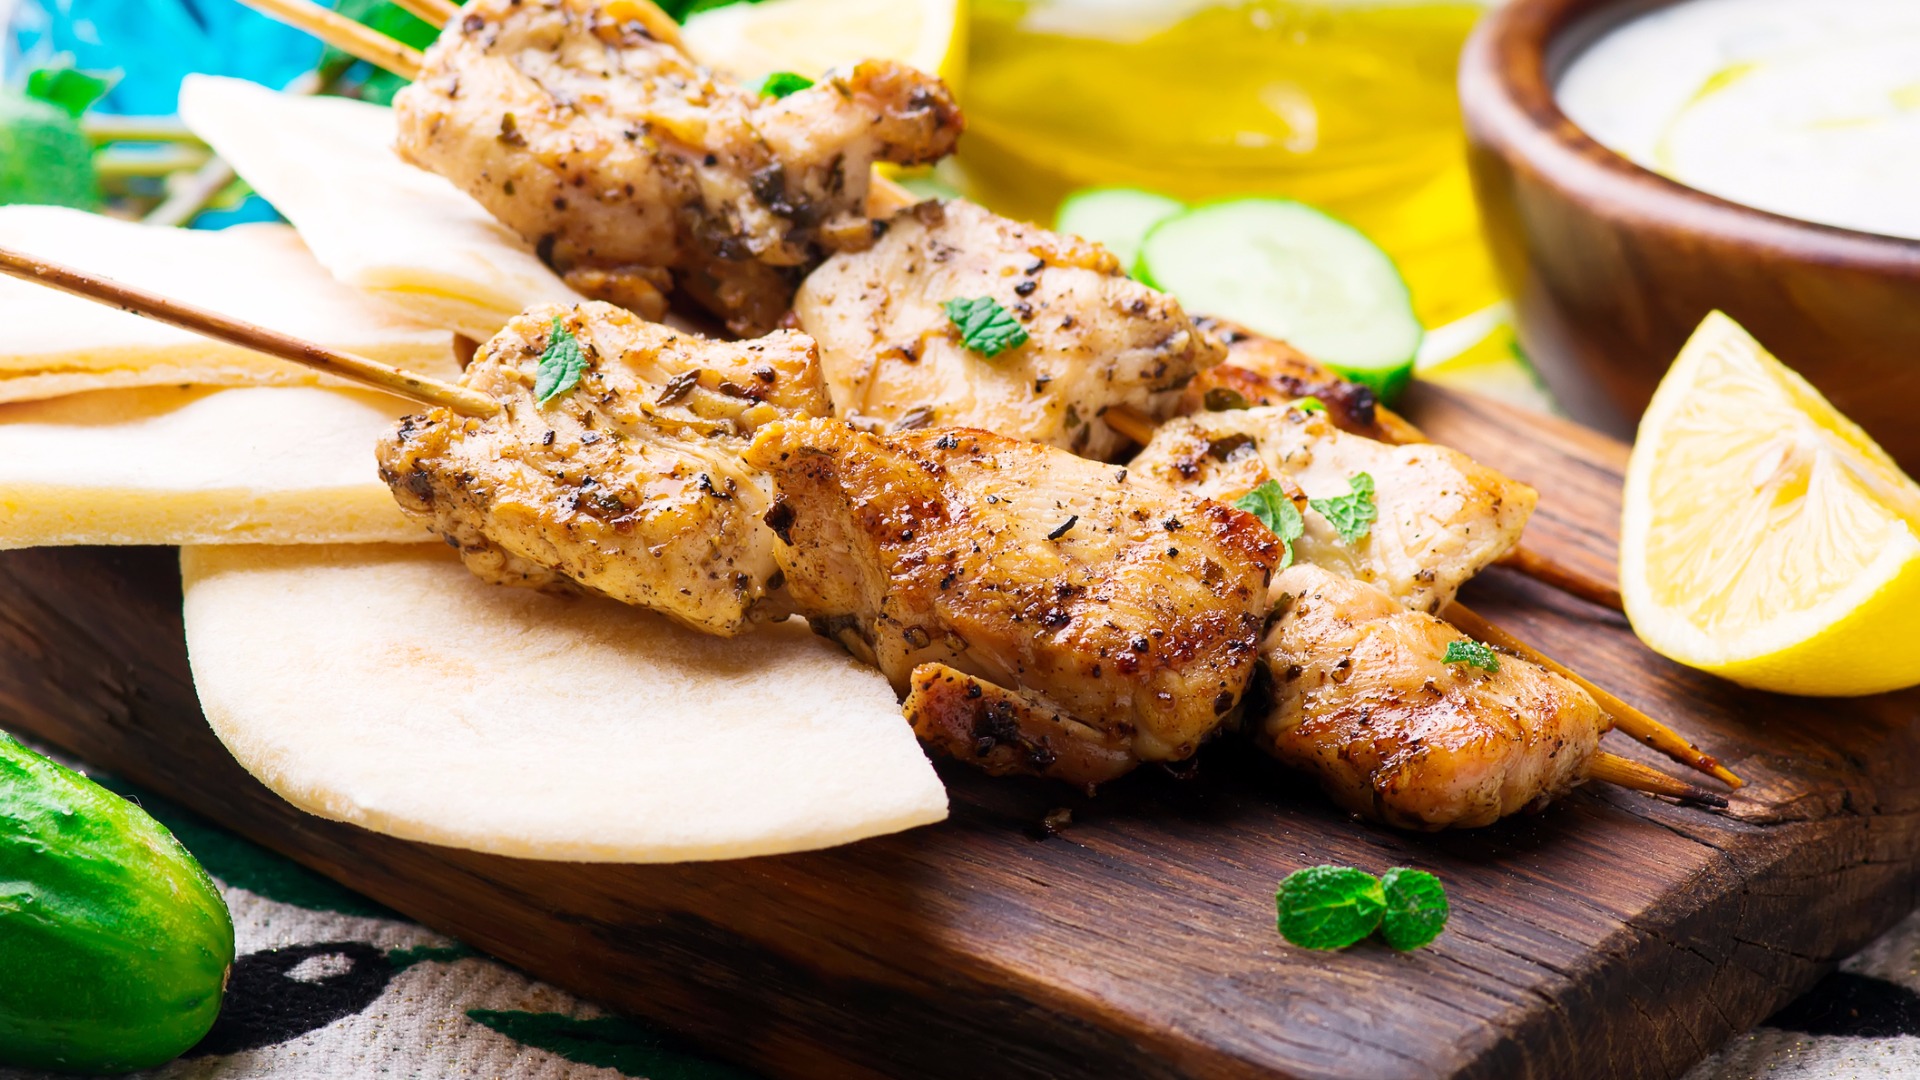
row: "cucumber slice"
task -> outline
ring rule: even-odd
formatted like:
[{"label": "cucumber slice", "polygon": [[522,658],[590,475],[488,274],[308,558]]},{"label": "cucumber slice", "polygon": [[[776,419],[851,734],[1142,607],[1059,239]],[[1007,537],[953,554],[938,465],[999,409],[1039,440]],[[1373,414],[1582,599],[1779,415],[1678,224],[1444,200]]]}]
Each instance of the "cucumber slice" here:
[{"label": "cucumber slice", "polygon": [[1412,309],[1409,291],[1391,259],[1357,229],[1304,204],[1288,200],[1250,198],[1206,205],[1157,224],[1143,241],[1135,276],[1148,285],[1175,294],[1188,309],[1226,318],[1287,342],[1349,378],[1372,387],[1384,401],[1392,402],[1409,379],[1424,330]]},{"label": "cucumber slice", "polygon": [[1088,239],[1104,245],[1119,258],[1123,266],[1131,268],[1137,259],[1141,241],[1154,226],[1185,211],[1186,205],[1169,197],[1138,189],[1116,187],[1087,189],[1069,196],[1058,208],[1054,230]]}]

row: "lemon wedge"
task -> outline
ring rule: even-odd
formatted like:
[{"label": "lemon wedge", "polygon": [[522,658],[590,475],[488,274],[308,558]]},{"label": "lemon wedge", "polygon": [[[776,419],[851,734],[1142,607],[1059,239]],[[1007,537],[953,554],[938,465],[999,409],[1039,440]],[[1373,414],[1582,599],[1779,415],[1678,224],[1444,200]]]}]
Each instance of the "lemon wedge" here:
[{"label": "lemon wedge", "polygon": [[752,85],[770,73],[786,70],[815,79],[829,68],[851,65],[865,59],[895,59],[943,77],[957,91],[965,60],[965,0],[766,0],[760,3],[733,4],[700,12],[689,18],[682,32],[688,49],[699,61]]},{"label": "lemon wedge", "polygon": [[1640,427],[1625,483],[1620,583],[1633,629],[1651,648],[1674,660],[1755,688],[1800,695],[1853,696],[1920,684],[1920,489],[1869,436],[1727,316],[1715,312],[1701,324],[1659,386]]}]

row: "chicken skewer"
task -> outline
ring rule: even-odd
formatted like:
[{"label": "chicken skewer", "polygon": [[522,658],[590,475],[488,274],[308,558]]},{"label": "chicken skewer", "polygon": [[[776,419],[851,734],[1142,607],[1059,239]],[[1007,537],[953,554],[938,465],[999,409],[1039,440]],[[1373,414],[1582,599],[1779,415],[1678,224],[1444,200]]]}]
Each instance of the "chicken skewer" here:
[{"label": "chicken skewer", "polygon": [[[1223,633],[1219,622],[1201,619],[1199,625],[1210,631],[1211,647],[1194,652],[1191,639],[1173,653],[1178,657],[1205,656],[1205,661],[1191,666],[1159,664],[1156,677],[1132,685],[1129,709],[1144,710],[1146,715],[1161,718],[1186,716],[1186,720],[1143,727],[1114,713],[1103,727],[1095,727],[1055,714],[1041,715],[1056,704],[1045,695],[991,684],[962,668],[979,662],[973,658],[961,659],[961,668],[942,661],[961,657],[934,651],[932,660],[914,665],[908,676],[921,681],[912,693],[915,716],[934,739],[968,748],[992,766],[1027,771],[1048,771],[1077,778],[1108,776],[1129,766],[1142,755],[1171,755],[1186,751],[1209,731],[1204,722],[1195,723],[1191,705],[1175,702],[1165,680],[1171,670],[1176,678],[1191,676],[1216,684],[1224,695],[1246,685],[1231,670],[1236,664],[1251,663],[1252,645],[1230,629]],[[415,377],[370,361],[334,354],[324,348],[225,317],[188,308],[161,297],[0,248],[0,271],[124,310],[236,343],[267,346],[286,359],[356,380],[380,390],[443,407],[456,414],[470,416],[469,424],[511,424],[514,404],[503,409],[500,403],[466,388]],[[1271,564],[1271,541],[1248,535],[1251,518],[1218,504],[1201,502],[1197,511],[1221,529],[1218,554],[1239,550],[1242,575]],[[1598,758],[1591,777],[1655,794],[1684,798],[1699,794],[1673,778],[1643,768],[1610,766]],[[1102,466],[1044,448],[979,433],[965,433],[973,438],[1009,448],[1016,454],[1052,454],[1074,469],[1106,469]],[[1083,751],[1066,754],[1068,766],[1055,767],[1061,752],[1049,743],[1033,743],[1022,724],[1029,721],[1050,724],[1057,731],[1072,731],[1076,741],[1060,743],[1060,749]],[[1215,597],[1220,591],[1218,575],[1225,571],[1219,559],[1197,558],[1203,590],[1187,589],[1187,597],[1201,604],[1200,591]],[[757,446],[768,454],[779,441],[791,439],[795,424],[774,423],[761,432]],[[932,441],[935,451],[958,449],[958,436],[950,433],[922,433],[915,438]],[[1206,708],[1218,718],[1231,712],[1233,703],[1216,694]],[[1024,653],[1018,648],[1008,655],[1015,673],[1042,653]],[[1125,644],[1130,653],[1152,652],[1156,628],[1164,635],[1165,627],[1147,626],[1147,650],[1136,649],[1133,640]],[[903,627],[896,637],[909,650],[920,648],[918,636]],[[507,345],[524,344],[525,328],[504,336]],[[1143,507],[1134,506],[1121,516],[1137,525]],[[1152,603],[1165,603],[1163,593],[1153,593],[1139,610],[1150,610]],[[1167,529],[1164,520],[1156,524],[1147,513],[1148,532]],[[1088,677],[1098,681],[1099,672],[1082,672],[1079,684],[1085,689]],[[738,406],[735,419],[758,407],[758,403]],[[1150,588],[1152,577],[1136,574],[1130,579]],[[1109,508],[1105,516],[1114,528],[1122,528]],[[985,496],[999,497],[988,490],[979,499],[987,506],[995,505]],[[1119,626],[1101,622],[1099,629],[1110,633]],[[777,525],[781,520],[777,505],[769,510]],[[955,447],[937,446],[942,439],[955,439]],[[504,376],[482,369],[489,381]],[[894,654],[898,660],[914,659],[908,652]],[[1057,608],[1068,598],[1056,595],[1053,602]],[[1001,691],[988,700],[989,685]],[[874,620],[869,627],[884,626],[884,620]],[[1042,626],[1054,617],[1043,612]],[[845,438],[860,434],[844,428]],[[698,379],[687,381],[688,393]],[[983,594],[989,596],[1000,590],[991,588]],[[1239,604],[1245,598],[1236,596],[1231,603]],[[879,634],[871,634],[876,642],[884,640]],[[1102,611],[1109,597],[1101,596]],[[993,607],[979,608],[991,615]],[[630,319],[624,312],[615,318]],[[781,527],[792,529],[792,520]],[[974,704],[986,698],[987,705]],[[1128,549],[1140,548],[1136,541]]]},{"label": "chicken skewer", "polygon": [[[307,0],[249,0],[262,10],[357,57],[410,79],[418,78],[422,62],[419,54]],[[1337,403],[1347,396],[1336,389],[1354,387],[1281,344],[1215,319],[1210,325],[1228,343],[1230,364],[1219,369],[1219,381],[1202,379],[1199,389],[1232,390],[1235,375],[1272,386],[1276,352],[1288,355],[1304,368],[1302,384],[1327,387],[1326,400]],[[1515,547],[1501,562],[1551,586],[1615,611],[1623,609],[1617,587],[1568,568],[1525,547]],[[1109,427],[1145,446],[1154,427],[1150,415],[1128,402],[1117,402],[1099,412],[1100,419]],[[677,46],[680,42],[677,24],[649,0],[618,0],[661,41]],[[880,218],[910,201],[903,190],[876,175],[867,213]],[[1423,439],[1417,430],[1389,412],[1377,422],[1377,432],[1390,442]],[[1371,402],[1364,407],[1368,420],[1359,433],[1374,434]],[[1244,343],[1246,347],[1236,356],[1231,352]],[[427,20],[443,27],[447,20]]]}]

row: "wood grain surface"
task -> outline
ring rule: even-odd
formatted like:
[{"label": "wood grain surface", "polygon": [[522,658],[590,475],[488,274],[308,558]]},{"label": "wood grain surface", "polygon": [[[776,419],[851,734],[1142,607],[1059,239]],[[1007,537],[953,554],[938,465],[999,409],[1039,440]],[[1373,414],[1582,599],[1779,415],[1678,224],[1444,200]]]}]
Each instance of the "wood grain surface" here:
[{"label": "wood grain surface", "polygon": [[1577,418],[1626,436],[1688,335],[1711,310],[1724,310],[1813,383],[1914,473],[1920,475],[1920,426],[1910,421],[1920,402],[1920,243],[1803,222],[1727,202],[1649,172],[1593,141],[1556,108],[1553,84],[1564,64],[1605,28],[1670,0],[1512,0],[1484,18],[1461,58],[1460,91],[1476,194],[1494,259],[1514,303],[1521,341],[1559,399]]},{"label": "wood grain surface", "polygon": [[[1305,782],[1227,742],[1209,748],[1194,779],[1145,770],[1092,799],[1037,782],[999,781],[948,767],[954,814],[945,824],[819,853],[714,864],[644,867],[531,863],[403,842],[308,816],[279,801],[236,767],[200,720],[186,668],[174,552],[166,549],[65,549],[0,554],[0,707],[9,724],[175,799],[388,905],[570,990],[684,1032],[716,1054],[781,1077],[1669,1077],[1762,1018],[1914,906],[1920,799],[1920,693],[1821,703],[1745,692],[1663,662],[1640,647],[1619,618],[1497,569],[1470,587],[1466,601],[1695,739],[1751,781],[1726,814],[1691,810],[1623,790],[1582,789],[1546,812],[1470,833],[1413,836],[1346,820]],[[1577,428],[1421,387],[1408,411],[1433,434],[1543,491],[1529,544],[1602,573],[1611,565],[1622,447]],[[1321,862],[1428,868],[1446,880],[1455,914],[1435,946],[1405,956],[1370,943],[1335,955],[1290,949],[1273,930],[1273,888],[1290,870]],[[1072,808],[1072,826],[1044,840],[1038,823],[1054,807]],[[1651,762],[1645,748],[1610,735],[1611,750]]]}]

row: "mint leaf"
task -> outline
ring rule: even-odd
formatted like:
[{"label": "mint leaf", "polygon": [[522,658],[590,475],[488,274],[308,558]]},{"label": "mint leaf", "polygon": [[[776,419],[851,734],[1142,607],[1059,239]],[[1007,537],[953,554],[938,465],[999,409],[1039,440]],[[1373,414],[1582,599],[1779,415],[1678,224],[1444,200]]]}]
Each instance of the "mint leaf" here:
[{"label": "mint leaf", "polygon": [[814,85],[814,80],[793,72],[779,71],[768,74],[758,88],[757,93],[763,97],[783,98]]},{"label": "mint leaf", "polygon": [[578,383],[587,365],[585,355],[571,331],[564,327],[560,318],[556,317],[553,322],[549,341],[539,360],[534,393],[539,404],[544,405],[557,396],[573,389]]},{"label": "mint leaf", "polygon": [[1445,926],[1450,914],[1450,906],[1440,879],[1429,873],[1402,867],[1389,870],[1380,879],[1386,906],[1380,924],[1381,937],[1393,948],[1404,951],[1422,947],[1436,938]]},{"label": "mint leaf", "polygon": [[1323,413],[1327,411],[1324,403],[1319,398],[1310,395],[1294,400],[1290,406],[1307,413]]},{"label": "mint leaf", "polygon": [[1380,879],[1353,867],[1315,866],[1291,873],[1282,883],[1276,896],[1278,930],[1289,943],[1310,949],[1340,949],[1356,943],[1371,934],[1381,922],[1387,904]]},{"label": "mint leaf", "polygon": [[93,147],[76,120],[61,107],[0,87],[0,204],[46,204],[91,209],[99,205],[98,183],[92,156]]},{"label": "mint leaf", "polygon": [[1490,647],[1480,642],[1469,639],[1450,640],[1442,661],[1448,664],[1464,664],[1490,672],[1497,672],[1499,668],[1498,654]]},{"label": "mint leaf", "polygon": [[74,118],[78,118],[93,104],[111,89],[112,81],[68,67],[61,66],[38,69],[29,74],[25,89],[27,96],[61,108]]},{"label": "mint leaf", "polygon": [[1298,510],[1276,481],[1270,479],[1230,504],[1236,508],[1255,516],[1282,542],[1284,558],[1277,569],[1286,569],[1293,560],[1292,543],[1304,533],[1304,522]]},{"label": "mint leaf", "polygon": [[1350,491],[1347,495],[1324,499],[1311,499],[1309,505],[1332,524],[1344,542],[1350,545],[1367,536],[1377,517],[1374,480],[1369,473],[1361,472],[1350,478]]},{"label": "mint leaf", "polygon": [[991,358],[1010,348],[1015,348],[1028,341],[1028,334],[1007,310],[990,297],[959,298],[946,302],[944,309],[953,325],[959,329],[963,345],[968,349],[985,357]]}]

